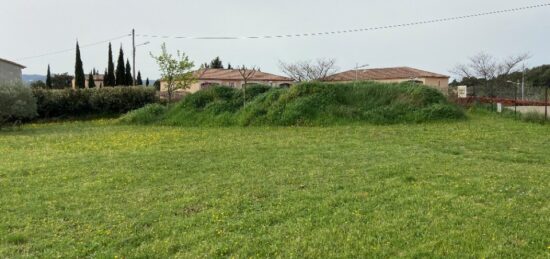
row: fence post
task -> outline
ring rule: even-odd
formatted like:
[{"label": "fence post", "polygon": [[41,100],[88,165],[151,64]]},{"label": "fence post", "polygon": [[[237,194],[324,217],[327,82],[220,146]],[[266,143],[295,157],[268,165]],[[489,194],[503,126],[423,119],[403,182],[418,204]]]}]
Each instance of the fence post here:
[{"label": "fence post", "polygon": [[545,89],[545,117],[544,121],[546,122],[548,118],[548,90],[549,86],[546,86]]},{"label": "fence post", "polygon": [[514,88],[515,92],[514,90],[514,118],[517,119],[517,94],[518,90],[516,85]]}]

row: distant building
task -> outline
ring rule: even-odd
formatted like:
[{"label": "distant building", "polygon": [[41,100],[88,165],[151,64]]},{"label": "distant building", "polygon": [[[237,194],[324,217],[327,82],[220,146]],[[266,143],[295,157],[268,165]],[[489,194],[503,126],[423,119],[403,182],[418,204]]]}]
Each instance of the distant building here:
[{"label": "distant building", "polygon": [[11,61],[0,58],[0,83],[5,83],[9,82],[22,81],[22,70],[26,67],[24,66],[19,64]]},{"label": "distant building", "polygon": [[[241,89],[245,82],[238,69],[209,69],[205,70],[199,70],[195,72],[198,81],[191,85],[188,89],[182,90],[188,93],[194,93],[200,90],[216,85],[226,86],[234,88]],[[288,87],[294,83],[293,79],[264,72],[256,71],[251,78],[247,80],[247,84],[261,84],[276,87]],[[167,91],[166,81],[161,81],[161,92]]]},{"label": "distant building", "polygon": [[[93,75],[95,86],[96,87],[101,88],[105,85],[103,85],[104,81],[104,75],[100,74],[96,74],[98,75]],[[85,77],[85,88],[89,88],[89,74],[86,74]],[[74,78],[72,80],[72,88],[75,89],[76,87],[76,82]]]},{"label": "distant building", "polygon": [[324,81],[335,82],[343,82],[366,81],[373,81],[391,83],[409,82],[414,82],[435,88],[447,95],[448,93],[449,79],[451,77],[444,75],[408,67],[396,67],[394,68],[382,68],[368,69],[352,70],[336,74],[328,77]]}]

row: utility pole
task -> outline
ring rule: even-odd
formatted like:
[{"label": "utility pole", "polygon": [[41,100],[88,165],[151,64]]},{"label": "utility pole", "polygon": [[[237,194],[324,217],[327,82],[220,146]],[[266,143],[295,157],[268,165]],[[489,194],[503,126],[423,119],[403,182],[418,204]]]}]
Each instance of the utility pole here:
[{"label": "utility pole", "polygon": [[136,57],[136,52],[135,35],[135,29],[132,29],[132,36],[133,54],[133,64],[132,69],[133,67],[133,86],[136,86],[136,61],[135,63]]}]

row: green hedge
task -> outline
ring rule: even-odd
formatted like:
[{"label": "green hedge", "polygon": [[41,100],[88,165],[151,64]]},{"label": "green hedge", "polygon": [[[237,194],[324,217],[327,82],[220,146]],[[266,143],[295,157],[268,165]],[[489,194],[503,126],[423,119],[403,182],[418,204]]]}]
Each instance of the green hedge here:
[{"label": "green hedge", "polygon": [[116,115],[125,113],[132,110],[140,108],[146,105],[157,101],[156,93],[155,89],[142,87],[120,87],[118,88],[106,88],[80,89],[76,90],[68,89],[57,90],[33,89],[33,93],[37,101],[37,110],[40,118],[78,117],[83,116],[108,115]]}]

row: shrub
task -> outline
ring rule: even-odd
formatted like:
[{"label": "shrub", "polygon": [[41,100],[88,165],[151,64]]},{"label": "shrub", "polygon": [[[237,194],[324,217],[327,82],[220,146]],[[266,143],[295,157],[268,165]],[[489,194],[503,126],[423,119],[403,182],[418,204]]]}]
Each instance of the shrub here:
[{"label": "shrub", "polygon": [[123,116],[120,121],[124,123],[141,124],[148,124],[156,122],[162,119],[167,109],[167,107],[160,104],[148,104],[142,108],[132,111]]},{"label": "shrub", "polygon": [[4,126],[9,123],[16,123],[34,118],[37,114],[37,107],[35,98],[33,97],[31,89],[19,83],[8,83],[10,84],[0,85],[0,127]]},{"label": "shrub", "polygon": [[132,110],[140,108],[157,100],[155,90],[150,88],[140,87],[119,87],[115,88],[107,88],[79,89],[75,90],[69,89],[55,90],[33,89],[33,93],[37,100],[38,108],[38,113],[41,118],[74,117],[96,115],[113,115],[122,114]]}]

